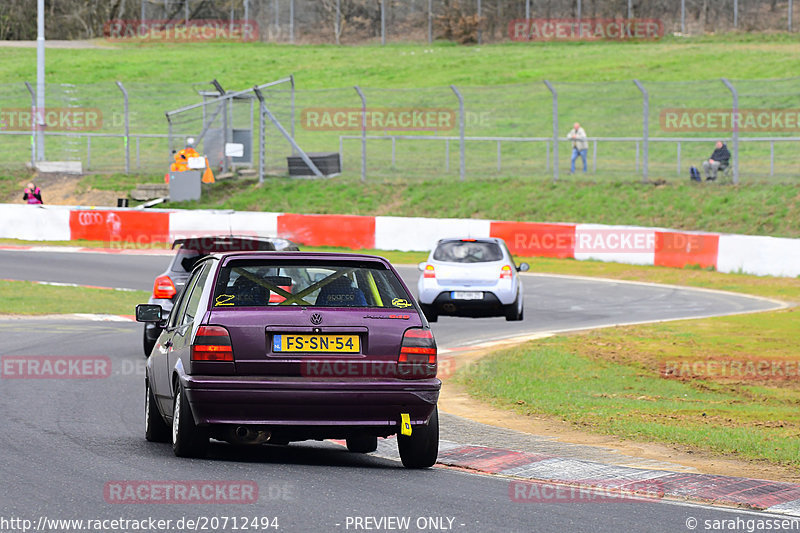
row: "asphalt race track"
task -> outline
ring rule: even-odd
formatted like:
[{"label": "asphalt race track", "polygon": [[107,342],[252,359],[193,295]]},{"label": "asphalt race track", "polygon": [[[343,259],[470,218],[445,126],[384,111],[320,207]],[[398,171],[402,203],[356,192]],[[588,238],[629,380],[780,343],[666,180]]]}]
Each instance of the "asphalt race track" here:
[{"label": "asphalt race track", "polygon": [[[215,442],[208,460],[190,460],[174,458],[169,445],[146,443],[143,433],[143,358],[141,352],[141,325],[131,322],[105,322],[63,318],[0,320],[0,356],[87,356],[110,365],[95,379],[11,379],[5,372],[0,380],[0,532],[22,531],[24,525],[44,531],[189,531],[239,531],[247,517],[249,529],[284,531],[435,531],[682,532],[699,521],[696,531],[704,531],[704,520],[765,520],[780,516],[662,501],[571,503],[518,501],[510,490],[514,480],[445,468],[407,471],[397,461],[350,453],[334,442],[239,448]],[[525,321],[513,324],[500,319],[441,319],[434,327],[440,346],[454,348],[523,334],[641,321],[767,309],[775,304],[745,297],[673,288],[532,275],[525,276],[526,300]],[[164,269],[169,257],[99,255],[91,253],[0,252],[0,278],[64,282],[150,290],[154,276]],[[132,503],[118,503],[111,488],[147,481],[157,484],[244,484],[257,489],[256,503],[233,503],[225,491],[198,503],[164,503],[164,492],[139,493]],[[101,520],[150,518],[173,522],[145,527],[109,522],[93,527],[48,523],[56,519]],[[416,286],[416,271],[409,267],[401,269],[410,286]],[[199,519],[196,529],[185,522]]]}]

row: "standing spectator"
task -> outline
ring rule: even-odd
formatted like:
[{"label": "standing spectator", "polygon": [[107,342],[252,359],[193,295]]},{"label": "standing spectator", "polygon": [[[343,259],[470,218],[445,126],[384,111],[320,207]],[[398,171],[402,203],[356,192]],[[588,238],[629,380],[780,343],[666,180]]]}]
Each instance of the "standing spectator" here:
[{"label": "standing spectator", "polygon": [[24,191],[23,200],[27,201],[28,204],[43,204],[41,193],[41,189],[32,182],[29,182],[27,186]]},{"label": "standing spectator", "polygon": [[575,122],[572,130],[567,135],[567,139],[572,141],[573,149],[571,159],[571,168],[570,173],[575,173],[575,162],[579,155],[583,162],[583,171],[587,172],[587,159],[588,143],[586,133],[579,123]]},{"label": "standing spectator", "polygon": [[718,170],[724,170],[728,167],[731,155],[726,146],[722,141],[717,141],[715,149],[708,160],[703,162],[703,167],[707,181],[712,181],[716,179]]}]

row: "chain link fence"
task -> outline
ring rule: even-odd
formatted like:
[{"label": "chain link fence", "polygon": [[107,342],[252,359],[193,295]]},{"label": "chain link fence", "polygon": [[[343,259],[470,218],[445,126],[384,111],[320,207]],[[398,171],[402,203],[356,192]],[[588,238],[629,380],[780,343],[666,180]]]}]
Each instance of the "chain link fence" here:
[{"label": "chain link fence", "polygon": [[[314,90],[295,88],[291,77],[261,90],[267,114],[252,90],[221,102],[213,100],[221,94],[210,84],[124,84],[48,85],[44,159],[52,161],[81,161],[84,171],[145,173],[166,172],[172,160],[171,151],[182,147],[187,137],[223,135],[222,140],[246,145],[242,158],[225,160],[220,139],[213,143],[219,155],[202,146],[215,171],[227,165],[257,169],[264,175],[287,175],[287,157],[303,152],[340,153],[343,174],[364,180],[440,178],[462,180],[479,178],[649,180],[685,178],[691,165],[701,168],[719,139],[725,142],[733,155],[729,178],[733,182],[776,179],[797,179],[800,174],[800,77],[768,80],[714,80],[687,82],[624,81],[588,83],[547,82],[483,87],[445,87],[406,89],[347,88]],[[0,88],[0,168],[18,168],[40,157],[35,151],[37,132],[30,119],[35,106],[27,84],[4,84]],[[565,139],[574,122],[580,122],[589,137],[588,171],[569,176],[572,144]],[[166,121],[165,112],[189,106],[188,110]]]},{"label": "chain link fence", "polygon": [[[795,31],[800,13],[800,0],[654,0],[645,2],[629,0],[138,0],[105,3],[80,0],[63,0],[48,8],[47,23],[48,38],[57,39],[95,38],[108,35],[111,21],[177,24],[193,21],[220,22],[249,20],[258,26],[258,39],[270,42],[327,43],[401,42],[441,39],[464,42],[495,42],[509,40],[511,21],[523,19],[648,19],[660,21],[666,33],[700,34],[724,31]],[[36,39],[35,17],[31,18],[28,0],[4,0],[0,5],[0,39]]]}]

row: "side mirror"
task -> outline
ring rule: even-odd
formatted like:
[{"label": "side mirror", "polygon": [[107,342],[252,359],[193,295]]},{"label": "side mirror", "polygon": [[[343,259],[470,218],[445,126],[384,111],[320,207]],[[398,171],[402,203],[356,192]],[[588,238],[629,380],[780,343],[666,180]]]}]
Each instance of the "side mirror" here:
[{"label": "side mirror", "polygon": [[425,261],[418,263],[418,270],[423,271],[424,271],[427,265],[427,262]]},{"label": "side mirror", "polygon": [[160,305],[154,304],[137,304],[135,314],[137,322],[153,322],[159,324],[162,322],[162,309]]},{"label": "side mirror", "polygon": [[526,272],[529,270],[529,266],[528,263],[522,262],[524,263],[520,263],[517,267],[517,271],[522,272]]}]

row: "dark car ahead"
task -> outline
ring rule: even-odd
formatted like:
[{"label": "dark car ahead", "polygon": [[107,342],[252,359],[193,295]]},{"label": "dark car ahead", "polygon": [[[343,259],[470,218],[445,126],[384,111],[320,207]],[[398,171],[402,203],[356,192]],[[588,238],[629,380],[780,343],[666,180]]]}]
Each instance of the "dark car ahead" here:
[{"label": "dark car ahead", "polygon": [[[168,313],[172,308],[175,300],[182,290],[196,262],[209,254],[233,251],[299,251],[296,244],[286,239],[251,236],[225,235],[215,236],[197,237],[174,240],[172,247],[176,252],[169,267],[155,279],[153,291],[148,303],[160,305]],[[154,324],[149,323],[145,325],[143,336],[143,349],[146,357],[150,354],[161,330]]]},{"label": "dark car ahead", "polygon": [[[169,318],[158,325],[164,328],[146,365],[146,438],[152,441],[170,441],[177,456],[203,456],[211,438],[241,444],[284,444],[295,440],[345,438],[349,451],[367,453],[377,449],[377,438],[397,434],[400,456],[405,467],[420,468],[434,465],[438,451],[438,398],[441,382],[437,377],[437,349],[430,327],[410,292],[387,259],[357,254],[286,252],[242,252],[207,256],[197,263]],[[139,305],[136,320],[159,323],[162,309],[156,305]]]}]

